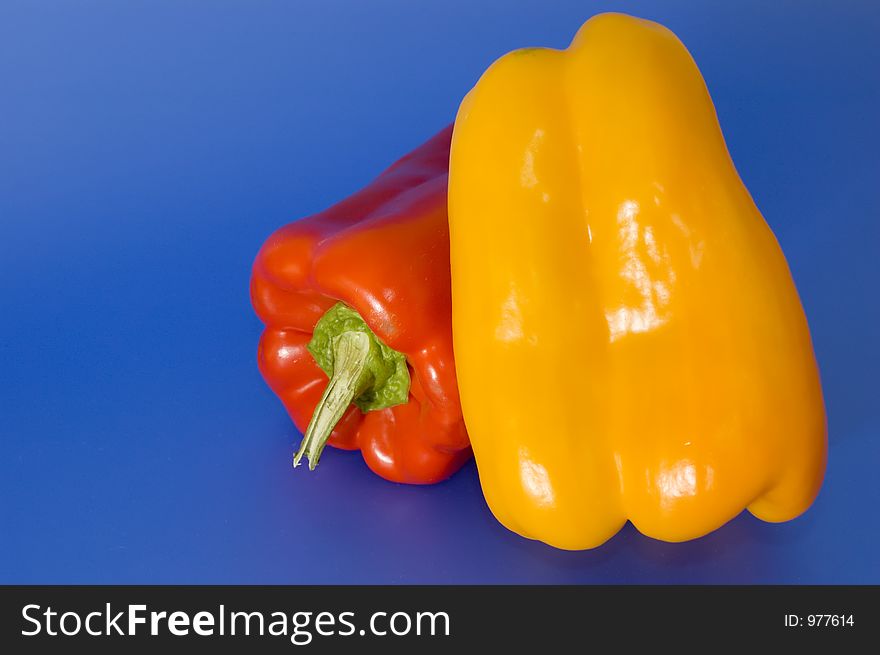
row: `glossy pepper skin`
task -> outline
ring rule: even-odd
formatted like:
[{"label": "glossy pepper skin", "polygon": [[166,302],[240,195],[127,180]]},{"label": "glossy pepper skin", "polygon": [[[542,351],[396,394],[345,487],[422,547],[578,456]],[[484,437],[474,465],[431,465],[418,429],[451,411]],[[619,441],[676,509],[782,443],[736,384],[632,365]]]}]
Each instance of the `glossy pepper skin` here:
[{"label": "glossy pepper skin", "polygon": [[272,234],[262,247],[252,268],[251,303],[266,326],[258,347],[259,368],[272,390],[279,396],[298,428],[304,432],[329,380],[307,348],[317,321],[340,301],[357,312],[383,343],[406,356],[411,382],[406,403],[364,413],[352,404],[335,426],[329,444],[344,449],[360,449],[367,464],[375,473],[391,481],[417,484],[438,482],[452,474],[471,456],[461,412],[452,352],[448,236],[446,205],[448,155],[451,126],[391,166],[366,188],[323,212],[289,224]]},{"label": "glossy pepper skin", "polygon": [[783,253],[733,167],[703,78],[683,44],[664,26],[610,13],[588,20],[567,50],[533,49],[511,52],[492,65],[462,103],[455,126],[450,163],[450,218],[454,344],[462,403],[485,497],[498,520],[515,532],[567,550],[602,545],[629,519],[645,535],[674,542],[696,538],[717,528],[745,509],[765,521],[786,521],[805,511],[819,491],[826,462],[826,424],[822,393],[807,323]]}]

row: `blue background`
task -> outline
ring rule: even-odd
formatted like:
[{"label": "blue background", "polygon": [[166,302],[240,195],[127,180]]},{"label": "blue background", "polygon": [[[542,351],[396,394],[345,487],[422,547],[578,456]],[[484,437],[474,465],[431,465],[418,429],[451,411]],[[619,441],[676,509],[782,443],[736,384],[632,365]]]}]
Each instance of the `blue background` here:
[{"label": "blue background", "polygon": [[[592,583],[880,583],[878,354],[878,184],[880,180],[880,13],[877,2],[578,2],[445,0],[441,2],[44,2],[5,2],[0,5],[0,578],[0,583]],[[745,514],[706,538],[677,546],[650,540],[628,527],[599,550],[566,553],[514,536],[493,520],[482,498],[473,463],[446,483],[426,488],[395,486],[370,474],[357,453],[327,452],[314,475],[289,466],[299,436],[257,372],[254,353],[261,328],[248,301],[249,266],[262,241],[275,227],[328,206],[370,181],[380,170],[452,120],[459,100],[493,59],[514,48],[533,45],[563,47],[588,16],[610,8],[661,21],[680,36],[702,68],[737,167],[788,256],[811,326],[828,406],[831,451],[826,482],[815,505],[803,517],[783,525],[765,524]]]}]

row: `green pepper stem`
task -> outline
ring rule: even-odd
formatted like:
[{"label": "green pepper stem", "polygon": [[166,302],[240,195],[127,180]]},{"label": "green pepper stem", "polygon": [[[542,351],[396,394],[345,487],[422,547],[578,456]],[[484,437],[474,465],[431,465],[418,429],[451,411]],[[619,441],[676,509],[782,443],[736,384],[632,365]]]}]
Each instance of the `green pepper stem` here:
[{"label": "green pepper stem", "polygon": [[298,466],[303,456],[307,457],[310,470],[314,470],[318,463],[321,454],[336,425],[342,417],[351,403],[374,383],[374,376],[367,366],[370,355],[370,335],[361,331],[346,331],[333,338],[332,343],[334,364],[332,376],[315,410],[293,462],[294,467]]}]

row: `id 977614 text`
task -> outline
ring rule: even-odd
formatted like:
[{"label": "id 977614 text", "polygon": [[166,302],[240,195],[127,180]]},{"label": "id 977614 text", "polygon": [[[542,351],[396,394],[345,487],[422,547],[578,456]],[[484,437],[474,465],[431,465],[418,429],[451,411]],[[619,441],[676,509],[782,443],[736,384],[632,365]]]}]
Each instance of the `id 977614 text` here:
[{"label": "id 977614 text", "polygon": [[820,627],[854,627],[854,615],[850,614],[808,614],[804,615],[788,614],[785,617],[785,627],[809,627],[813,628]]}]

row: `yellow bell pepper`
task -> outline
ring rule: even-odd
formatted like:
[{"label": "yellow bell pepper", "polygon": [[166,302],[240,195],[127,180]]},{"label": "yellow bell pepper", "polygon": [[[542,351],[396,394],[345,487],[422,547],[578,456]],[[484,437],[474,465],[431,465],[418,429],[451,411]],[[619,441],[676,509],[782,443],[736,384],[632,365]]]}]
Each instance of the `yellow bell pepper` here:
[{"label": "yellow bell pepper", "polygon": [[629,520],[645,535],[672,542],[693,539],[714,530],[745,509],[767,522],[785,521],[804,513],[819,491],[826,462],[826,422],[820,382],[806,319],[783,253],[739,177],[726,148],[708,90],[690,54],[673,33],[658,24],[618,14],[604,14],[587,21],[566,51],[538,48],[515,51],[494,62],[463,101],[454,127],[449,186],[454,348],[465,421],[476,456],[482,488],[492,512],[508,529],[563,549],[585,549],[603,544]]}]

